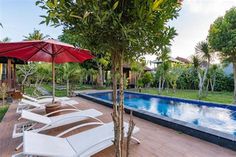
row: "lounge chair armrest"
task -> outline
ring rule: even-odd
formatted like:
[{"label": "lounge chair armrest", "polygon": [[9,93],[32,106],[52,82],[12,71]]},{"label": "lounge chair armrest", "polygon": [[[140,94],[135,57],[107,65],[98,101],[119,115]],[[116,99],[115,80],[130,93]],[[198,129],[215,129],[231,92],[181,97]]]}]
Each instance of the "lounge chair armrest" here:
[{"label": "lounge chair armrest", "polygon": [[97,125],[102,125],[105,123],[101,122],[91,122],[89,123],[81,124],[66,130],[63,132],[57,135],[56,137],[60,137],[72,131],[86,126]]},{"label": "lounge chair armrest", "polygon": [[63,109],[54,111],[44,115],[45,116],[49,116],[56,113],[68,111],[71,111],[78,112],[82,110],[74,109],[75,108],[71,109]]}]

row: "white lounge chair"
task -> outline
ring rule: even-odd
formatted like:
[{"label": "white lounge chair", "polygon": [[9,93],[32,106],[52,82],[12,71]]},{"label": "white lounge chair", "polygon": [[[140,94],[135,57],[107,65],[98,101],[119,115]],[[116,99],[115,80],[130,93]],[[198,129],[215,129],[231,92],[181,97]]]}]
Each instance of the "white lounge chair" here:
[{"label": "white lounge chair", "polygon": [[[102,115],[103,114],[99,111],[94,109],[83,110],[69,109],[61,109],[63,110],[58,110],[45,115],[42,115],[25,110],[22,111],[20,119],[24,119],[29,121],[20,123],[14,125],[14,129],[13,133],[12,138],[16,138],[21,136],[23,135],[23,131],[30,130],[37,132],[43,131],[54,128],[70,124],[81,121],[87,119],[91,118],[101,122],[100,120],[95,117],[97,117]],[[70,111],[74,111],[69,113],[58,115],[59,116],[47,117],[50,115],[60,112],[67,112]],[[37,124],[41,124],[44,125],[39,128],[35,128]]]},{"label": "white lounge chair", "polygon": [[[30,101],[26,99],[22,99],[21,102],[18,103],[18,106],[16,111],[17,113],[21,113],[23,109],[24,110],[28,110],[33,111],[31,110],[45,109],[45,107],[46,103],[42,104],[40,104],[36,102]],[[74,100],[68,100],[66,101],[61,101],[62,106],[63,105],[66,105],[76,109],[78,108],[74,106],[77,104],[78,104],[78,102]]]},{"label": "white lounge chair", "polygon": [[[100,122],[101,123],[102,121],[95,117],[101,116],[102,114],[101,112],[94,109],[91,109],[79,111],[74,109],[64,109],[56,111],[50,113],[46,115],[40,115],[32,112],[26,111],[22,111],[21,119],[22,118],[30,121],[26,122],[19,123],[14,125],[14,128],[12,138],[16,138],[22,136],[23,136],[23,131],[28,131],[39,132],[47,130],[66,125],[82,121],[88,119],[93,119]],[[54,114],[58,112],[62,112],[65,111],[75,111],[73,112],[51,117],[46,117],[49,115]],[[21,144],[15,149],[17,150],[23,145]]]},{"label": "white lounge chair", "polygon": [[[23,98],[27,99],[27,100],[35,102],[40,104],[43,103],[43,104],[46,103],[52,102],[52,96],[43,96],[36,98],[23,94]],[[69,97],[55,97],[55,101],[66,101],[71,100]]]},{"label": "white lounge chair", "polygon": [[[13,157],[23,157],[29,155],[53,157],[73,157],[77,156],[82,157],[88,157],[95,154],[100,151],[113,145],[114,135],[113,127],[114,129],[114,125],[111,121],[111,123],[89,123],[80,125],[70,129],[56,136],[57,137],[26,131],[24,132],[23,141],[23,152],[12,156]],[[101,124],[101,126],[70,136],[65,138],[60,137],[64,135],[70,131],[80,128],[84,126],[93,125],[97,124]],[[127,136],[128,128],[128,124],[124,123],[125,138]],[[140,130],[136,126],[133,131],[133,134],[137,133]],[[137,139],[133,137],[131,138],[138,143],[141,142]]]}]

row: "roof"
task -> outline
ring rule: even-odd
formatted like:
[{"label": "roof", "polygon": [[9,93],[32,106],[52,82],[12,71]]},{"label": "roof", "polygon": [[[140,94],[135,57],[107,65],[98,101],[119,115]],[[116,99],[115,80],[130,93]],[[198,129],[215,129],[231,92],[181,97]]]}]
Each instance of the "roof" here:
[{"label": "roof", "polygon": [[[123,66],[124,67],[122,68],[131,69],[130,64],[126,63],[124,63]],[[146,66],[144,67],[144,71],[152,71],[152,69]]]},{"label": "roof", "polygon": [[177,60],[184,63],[188,64],[191,63],[188,59],[181,57],[177,56],[179,57],[176,57],[176,61]]},{"label": "roof", "polygon": [[[12,64],[25,64],[28,62],[25,62],[19,59],[13,58],[12,59]],[[0,63],[7,63],[8,58],[6,57],[0,57]]]}]

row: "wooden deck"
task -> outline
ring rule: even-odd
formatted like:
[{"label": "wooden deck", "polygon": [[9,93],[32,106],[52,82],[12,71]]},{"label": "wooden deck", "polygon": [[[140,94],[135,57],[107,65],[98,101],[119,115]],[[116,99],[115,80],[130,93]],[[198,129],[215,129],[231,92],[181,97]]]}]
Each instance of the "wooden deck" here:
[{"label": "wooden deck", "polygon": [[[193,137],[183,134],[176,132],[175,130],[169,129],[135,117],[134,120],[137,126],[140,128],[140,132],[136,134],[136,137],[141,140],[141,144],[131,143],[131,156],[134,157],[236,157],[236,152],[216,145]],[[21,138],[15,139],[11,139],[14,124],[19,122],[16,119],[20,116],[16,114],[16,104],[12,104],[9,109],[3,120],[0,124],[0,157],[9,157],[14,153],[18,153],[14,150],[18,143],[19,144],[22,139]],[[105,122],[111,122],[111,114],[110,116],[112,110],[109,108],[92,102],[81,98],[75,97],[75,100],[79,101],[78,108],[83,109],[94,108],[104,113],[105,114],[99,118]],[[98,157],[113,157],[113,147],[110,147],[93,156]],[[60,132],[66,128],[69,128],[70,126],[62,127],[47,132],[48,134],[52,134],[54,135]],[[128,115],[125,115],[126,122],[128,119]],[[89,129],[88,127],[84,129]],[[77,133],[74,132],[70,134]]]}]

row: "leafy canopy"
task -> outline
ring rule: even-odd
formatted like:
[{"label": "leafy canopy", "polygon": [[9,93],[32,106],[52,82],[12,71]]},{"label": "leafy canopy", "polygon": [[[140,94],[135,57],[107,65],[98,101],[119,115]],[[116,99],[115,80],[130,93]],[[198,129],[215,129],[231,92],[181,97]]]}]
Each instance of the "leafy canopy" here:
[{"label": "leafy canopy", "polygon": [[177,0],[131,0],[101,0],[97,1],[77,0],[60,1],[56,0],[39,0],[35,3],[47,11],[47,15],[41,16],[45,19],[41,23],[49,24],[50,22],[55,26],[63,25],[65,30],[79,35],[78,41],[82,46],[91,50],[91,51],[115,53],[121,52],[125,52],[126,57],[140,56],[149,53],[155,53],[170,43],[170,41],[176,34],[174,28],[167,25],[167,22],[172,19],[177,17],[180,4]]},{"label": "leafy canopy", "polygon": [[211,47],[217,51],[221,52],[219,53],[222,59],[226,61],[235,62],[236,60],[236,7],[234,7],[229,10],[228,10],[224,16],[217,18],[211,26],[209,32],[208,39],[211,46]]}]

